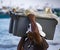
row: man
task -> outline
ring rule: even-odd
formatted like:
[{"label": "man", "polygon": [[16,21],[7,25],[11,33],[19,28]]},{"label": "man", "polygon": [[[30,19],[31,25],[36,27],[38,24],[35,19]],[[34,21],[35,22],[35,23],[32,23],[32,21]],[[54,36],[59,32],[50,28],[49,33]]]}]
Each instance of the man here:
[{"label": "man", "polygon": [[[29,50],[29,49],[25,49],[28,47],[24,47],[27,45],[23,45],[25,44],[25,41],[26,37],[27,37],[29,42],[27,43],[33,43],[34,48],[33,49],[34,50],[47,50],[48,46],[47,42],[45,40],[46,43],[43,44],[44,41],[43,40],[41,37],[43,36],[47,36],[44,34],[45,35],[41,35],[44,33],[40,34],[42,33],[40,31],[43,31],[41,30],[39,31],[39,29],[42,27],[38,28],[39,26],[37,25],[39,25],[35,20],[35,15],[29,12],[28,15],[27,15],[30,21],[30,25],[29,23],[30,26],[27,31],[26,34],[28,36],[25,37],[22,37],[18,45],[17,50]],[[31,46],[29,45],[27,46],[29,47]],[[30,50],[33,50],[31,48]],[[43,46],[44,45],[46,46]]]}]

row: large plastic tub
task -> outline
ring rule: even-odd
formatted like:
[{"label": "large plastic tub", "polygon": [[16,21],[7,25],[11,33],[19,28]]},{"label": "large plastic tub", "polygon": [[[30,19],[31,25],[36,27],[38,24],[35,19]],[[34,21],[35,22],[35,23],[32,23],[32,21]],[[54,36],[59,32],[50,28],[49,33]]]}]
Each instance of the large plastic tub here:
[{"label": "large plastic tub", "polygon": [[[13,14],[10,14],[11,17],[9,29],[9,33],[11,33],[16,36],[23,37],[21,36],[27,35],[24,33],[26,33],[28,26],[29,28],[28,24],[30,23],[27,17],[23,15],[19,15],[15,14],[17,15]],[[41,24],[43,30],[46,34],[47,39],[52,40],[54,36],[55,30],[57,23],[58,23],[56,19],[52,18],[46,18],[38,17],[37,16],[36,21]]]}]

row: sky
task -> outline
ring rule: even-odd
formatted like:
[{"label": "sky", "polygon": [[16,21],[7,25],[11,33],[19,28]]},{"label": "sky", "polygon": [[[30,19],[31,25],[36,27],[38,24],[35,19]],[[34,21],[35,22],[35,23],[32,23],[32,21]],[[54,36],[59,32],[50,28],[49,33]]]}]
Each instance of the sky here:
[{"label": "sky", "polygon": [[[14,7],[27,8],[31,7],[36,8],[42,8],[47,5],[52,8],[60,8],[59,4],[60,6],[60,0],[4,0],[0,0],[0,8],[1,6],[1,5],[6,6]],[[1,2],[2,1],[2,5]]]}]

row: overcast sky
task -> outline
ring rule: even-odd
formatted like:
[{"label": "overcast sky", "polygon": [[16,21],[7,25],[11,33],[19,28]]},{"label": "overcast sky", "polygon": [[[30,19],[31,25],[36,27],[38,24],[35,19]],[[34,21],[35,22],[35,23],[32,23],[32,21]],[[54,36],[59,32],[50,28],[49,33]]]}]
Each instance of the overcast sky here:
[{"label": "overcast sky", "polygon": [[[23,8],[24,7],[25,8],[31,7],[31,6],[35,8],[43,8],[45,5],[47,5],[48,2],[48,6],[55,8],[57,7],[57,8],[60,8],[60,0],[2,0],[3,1],[3,4],[2,5],[4,5],[4,6],[12,6],[12,7],[17,7],[18,6],[18,7],[22,7]],[[1,0],[0,0],[1,1]],[[0,3],[1,3],[1,2]]]}]

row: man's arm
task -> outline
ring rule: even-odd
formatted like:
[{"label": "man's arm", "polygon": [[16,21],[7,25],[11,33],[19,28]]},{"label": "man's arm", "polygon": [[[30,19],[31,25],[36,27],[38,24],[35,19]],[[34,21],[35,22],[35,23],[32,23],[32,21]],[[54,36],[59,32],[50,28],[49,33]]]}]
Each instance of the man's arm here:
[{"label": "man's arm", "polygon": [[36,24],[35,17],[35,15],[31,14],[28,15],[28,16],[31,23],[32,35],[34,39],[37,44],[40,44],[42,40],[39,33],[38,28]]}]

